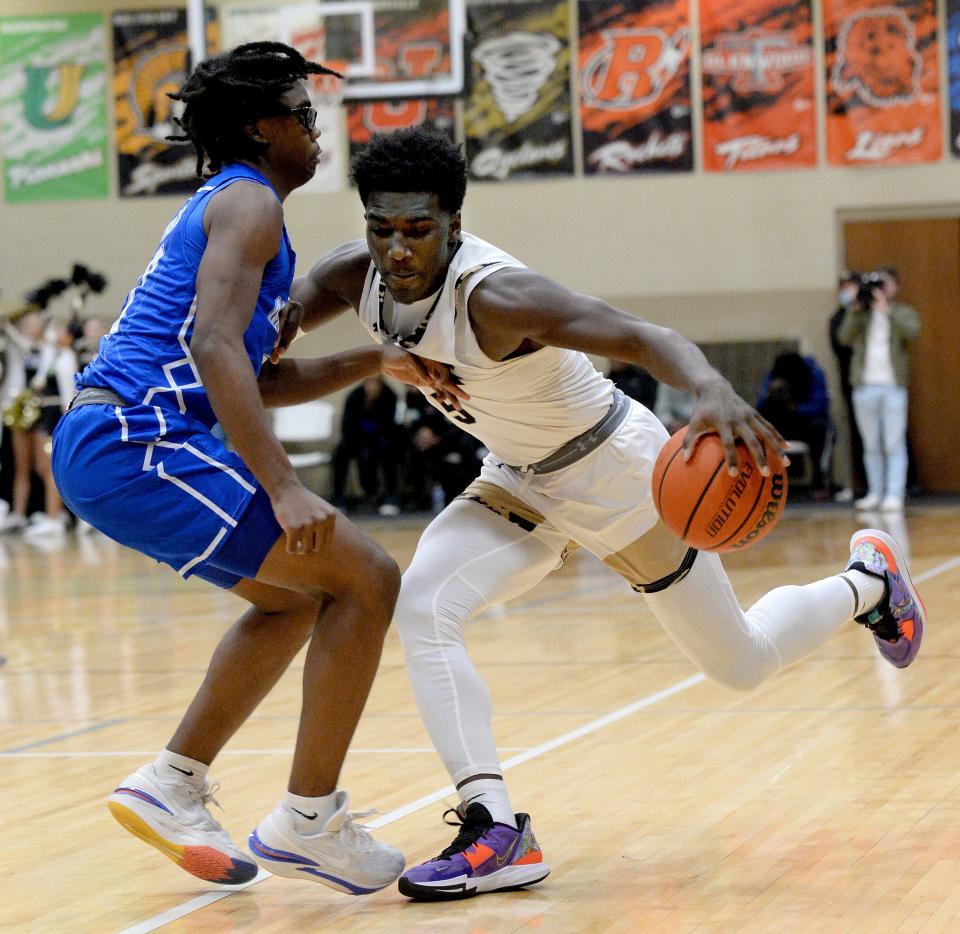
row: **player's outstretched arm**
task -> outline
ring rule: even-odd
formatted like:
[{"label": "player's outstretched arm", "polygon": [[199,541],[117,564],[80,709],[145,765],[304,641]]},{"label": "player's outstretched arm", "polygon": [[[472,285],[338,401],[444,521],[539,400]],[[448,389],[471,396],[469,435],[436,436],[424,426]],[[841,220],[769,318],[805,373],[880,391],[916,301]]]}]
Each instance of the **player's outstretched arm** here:
[{"label": "player's outstretched arm", "polygon": [[269,495],[277,520],[287,535],[287,551],[303,553],[316,550],[331,539],[336,513],[331,506],[301,485],[287,456],[273,434],[254,373],[242,340],[257,302],[265,265],[278,253],[282,228],[282,211],[273,194],[258,184],[238,182],[212,197],[203,217],[207,243],[197,276],[196,318],[189,348],[214,411],[231,443]]},{"label": "player's outstretched arm", "polygon": [[785,458],[785,442],[774,427],[734,392],[728,381],[710,365],[698,347],[673,330],[653,324],[592,297],[577,294],[548,277],[525,269],[506,269],[487,277],[471,294],[469,305],[470,318],[483,351],[495,359],[504,359],[515,351],[545,345],[562,347],[605,356],[643,367],[660,381],[692,393],[696,402],[685,445],[688,459],[698,438],[706,432],[718,432],[726,452],[728,467],[736,472],[736,439],[742,439],[763,471],[769,471],[763,443]]},{"label": "player's outstretched arm", "polygon": [[291,290],[291,299],[303,305],[303,318],[300,326],[306,331],[310,331],[352,307],[357,309],[361,298],[364,281],[371,261],[365,240],[356,240],[344,243],[331,250],[317,261],[306,276],[296,279]]}]

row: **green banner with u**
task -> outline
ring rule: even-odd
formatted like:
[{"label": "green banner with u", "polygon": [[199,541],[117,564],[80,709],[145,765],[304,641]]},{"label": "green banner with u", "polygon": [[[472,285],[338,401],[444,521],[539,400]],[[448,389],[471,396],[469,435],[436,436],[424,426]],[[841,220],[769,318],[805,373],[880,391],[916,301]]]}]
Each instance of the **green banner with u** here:
[{"label": "green banner with u", "polygon": [[107,197],[108,191],[107,146],[107,83],[104,19],[99,13],[50,16],[0,18],[0,123],[2,127],[3,181],[6,202],[13,203]]}]

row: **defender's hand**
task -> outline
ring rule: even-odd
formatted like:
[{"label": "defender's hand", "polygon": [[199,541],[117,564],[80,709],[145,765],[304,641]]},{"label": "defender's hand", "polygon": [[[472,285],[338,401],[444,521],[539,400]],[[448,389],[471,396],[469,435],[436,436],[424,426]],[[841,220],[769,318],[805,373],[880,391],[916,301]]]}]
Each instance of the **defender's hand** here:
[{"label": "defender's hand", "polygon": [[304,314],[304,306],[298,302],[290,300],[282,308],[280,312],[278,336],[269,358],[271,363],[275,364],[279,363],[280,359],[297,337]]},{"label": "defender's hand", "polygon": [[302,486],[298,485],[285,488],[270,500],[277,520],[286,535],[286,553],[303,555],[317,552],[331,541],[333,537],[337,513],[331,505]]},{"label": "defender's hand", "polygon": [[738,439],[743,441],[760,468],[763,476],[769,476],[771,472],[767,460],[764,443],[779,456],[784,465],[790,464],[786,452],[786,443],[776,428],[772,425],[735,393],[729,383],[724,380],[712,383],[702,391],[695,405],[688,432],[684,444],[684,459],[689,461],[700,435],[713,432],[718,434],[724,449],[729,475],[734,476],[738,475],[736,444]]},{"label": "defender's hand", "polygon": [[451,405],[457,410],[462,411],[460,400],[469,400],[469,396],[459,385],[456,377],[448,365],[425,358],[419,357],[392,345],[383,345],[381,349],[381,373],[415,386],[429,388],[437,401]]}]

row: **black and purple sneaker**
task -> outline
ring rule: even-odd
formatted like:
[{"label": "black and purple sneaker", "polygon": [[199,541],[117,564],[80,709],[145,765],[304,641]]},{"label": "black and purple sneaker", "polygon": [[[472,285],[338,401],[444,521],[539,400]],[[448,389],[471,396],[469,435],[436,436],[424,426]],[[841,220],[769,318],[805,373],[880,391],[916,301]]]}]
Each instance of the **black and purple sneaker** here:
[{"label": "black and purple sneaker", "polygon": [[891,664],[899,668],[905,668],[913,661],[919,650],[923,635],[926,616],[925,608],[909,574],[904,554],[896,541],[885,532],[874,529],[862,529],[852,536],[850,544],[851,555],[846,570],[856,570],[882,578],[886,585],[885,595],[877,607],[865,614],[856,617],[856,621],[872,631],[880,654]]},{"label": "black and purple sneaker", "polygon": [[515,889],[540,882],[549,874],[550,868],[543,860],[542,853],[532,832],[529,814],[516,814],[519,830],[493,821],[489,812],[482,804],[472,802],[461,816],[459,810],[444,812],[456,815],[460,831],[452,844],[436,857],[405,872],[398,881],[399,892],[412,899],[424,901],[455,900],[491,892]]}]

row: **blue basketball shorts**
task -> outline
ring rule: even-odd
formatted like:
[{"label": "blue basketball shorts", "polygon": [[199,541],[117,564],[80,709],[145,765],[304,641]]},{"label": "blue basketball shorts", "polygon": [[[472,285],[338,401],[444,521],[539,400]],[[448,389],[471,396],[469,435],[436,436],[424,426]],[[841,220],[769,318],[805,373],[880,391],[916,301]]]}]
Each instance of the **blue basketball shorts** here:
[{"label": "blue basketball shorts", "polygon": [[85,405],[68,412],[54,431],[52,463],[55,482],[68,509],[110,538],[170,566],[184,578],[196,576],[227,590],[246,578],[254,578],[267,553],[282,533],[267,496],[247,466],[201,423],[187,417],[142,406]]}]

